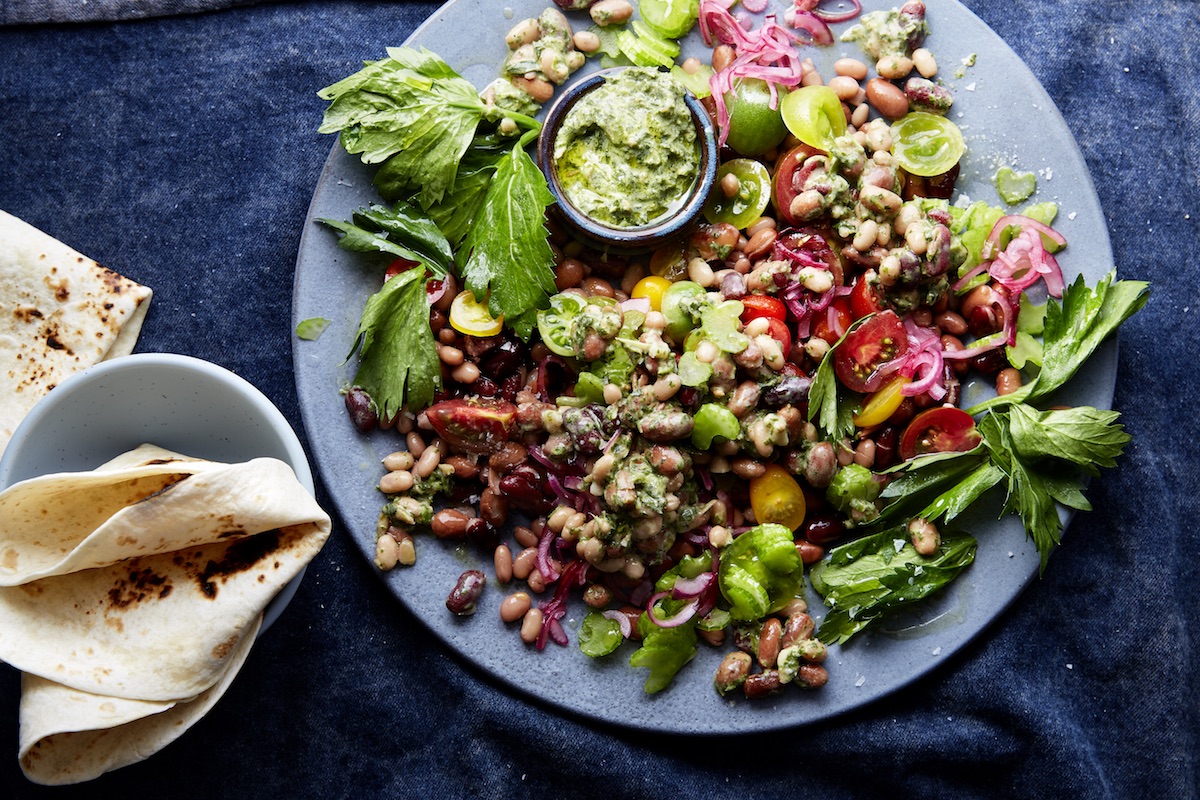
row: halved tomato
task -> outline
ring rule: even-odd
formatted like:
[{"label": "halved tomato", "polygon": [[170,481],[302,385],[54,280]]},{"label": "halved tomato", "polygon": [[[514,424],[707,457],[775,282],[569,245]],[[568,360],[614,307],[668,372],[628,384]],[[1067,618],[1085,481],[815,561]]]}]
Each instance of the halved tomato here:
[{"label": "halved tomato", "polygon": [[856,392],[869,393],[878,390],[888,376],[879,371],[884,365],[907,352],[909,343],[902,320],[892,311],[887,310],[868,318],[847,335],[833,352],[835,373],[845,386]]},{"label": "halved tomato", "polygon": [[885,310],[872,279],[876,276],[874,271],[869,271],[859,276],[854,283],[850,298],[851,311],[855,320],[860,319],[871,314]]},{"label": "halved tomato", "polygon": [[791,350],[793,342],[790,331],[785,322],[775,318],[768,318],[768,327],[767,334],[780,343],[784,358],[786,359]]},{"label": "halved tomato", "polygon": [[743,325],[747,324],[753,320],[762,317],[782,321],[786,319],[787,311],[786,305],[778,298],[768,295],[746,295],[738,299],[743,303],[743,312],[740,318]]},{"label": "halved tomato", "polygon": [[975,420],[963,410],[950,406],[944,406],[925,410],[914,417],[903,433],[900,444],[900,456],[906,460],[925,454],[943,452],[961,452],[971,450],[980,443],[982,437],[976,428]]},{"label": "halved tomato", "polygon": [[902,393],[903,387],[909,384],[912,380],[902,375],[898,375],[885,383],[878,391],[865,398],[861,409],[853,418],[854,424],[860,428],[872,428],[888,421],[901,405],[905,399]]},{"label": "halved tomato", "polygon": [[751,480],[749,488],[751,506],[759,524],[773,523],[783,525],[794,531],[803,524],[806,512],[806,505],[804,493],[800,485],[788,471],[776,464],[769,464],[762,475]]},{"label": "halved tomato", "polygon": [[802,143],[788,151],[776,161],[772,184],[772,200],[779,215],[787,224],[792,225],[801,223],[792,217],[790,210],[792,201],[800,193],[800,187],[796,186],[795,178],[806,159],[813,155],[821,154],[823,151]]},{"label": "halved tomato", "polygon": [[[844,297],[838,297],[825,310],[814,312],[815,317],[812,329],[813,335],[822,339],[832,345],[836,344],[853,322],[850,299]],[[830,324],[831,308],[833,317],[833,325]]]},{"label": "halved tomato", "polygon": [[490,452],[498,448],[500,444],[508,440],[514,431],[517,408],[512,403],[499,399],[474,398],[446,400],[435,404],[426,410],[426,415],[431,425],[441,438],[454,448],[476,453]]},{"label": "halved tomato", "polygon": [[831,246],[832,236],[826,229],[818,227],[804,227],[797,229],[789,229],[779,234],[773,249],[773,258],[785,258],[801,266],[822,267],[830,271],[835,286],[845,285],[845,269],[842,258],[838,250]]}]

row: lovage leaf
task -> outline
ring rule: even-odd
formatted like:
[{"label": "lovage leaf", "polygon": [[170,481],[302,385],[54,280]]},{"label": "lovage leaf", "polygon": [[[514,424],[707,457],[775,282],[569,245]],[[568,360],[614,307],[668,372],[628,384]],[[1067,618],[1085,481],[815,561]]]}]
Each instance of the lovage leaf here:
[{"label": "lovage leaf", "polygon": [[554,259],[544,222],[545,209],[555,201],[540,170],[518,142],[500,161],[474,223],[464,238],[458,253],[461,275],[468,289],[478,298],[487,297],[489,310],[494,318],[503,315],[507,325],[526,340],[535,326],[537,311],[549,307],[549,298],[556,290],[553,271]]},{"label": "lovage leaf", "polygon": [[370,164],[389,160],[390,182],[416,192],[421,205],[426,208],[439,201],[455,184],[458,167],[486,110],[475,88],[430,51],[402,47],[388,49],[388,58],[366,64],[362,70],[318,92],[320,98],[332,101],[318,130],[322,133],[340,132],[341,142],[348,153],[359,154],[363,162]]},{"label": "lovage leaf", "polygon": [[355,341],[359,363],[354,382],[372,398],[381,417],[391,418],[404,407],[416,409],[428,406],[441,384],[441,368],[432,331],[428,323],[429,305],[425,287],[425,271],[419,268],[406,271],[388,280],[380,291],[370,297],[365,306]]}]

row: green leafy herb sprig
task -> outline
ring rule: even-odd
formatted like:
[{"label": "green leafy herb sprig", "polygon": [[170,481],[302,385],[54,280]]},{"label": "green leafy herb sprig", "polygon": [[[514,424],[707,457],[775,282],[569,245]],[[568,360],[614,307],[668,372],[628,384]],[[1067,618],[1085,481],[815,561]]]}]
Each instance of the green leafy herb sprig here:
[{"label": "green leafy herb sprig", "polygon": [[[351,251],[385,253],[417,262],[421,266],[396,286],[387,285],[367,302],[356,340],[360,367],[355,380],[387,417],[404,408],[429,404],[441,380],[429,325],[412,325],[412,320],[429,318],[423,279],[456,274],[476,298],[486,298],[490,313],[523,338],[531,336],[538,310],[546,307],[554,289],[554,259],[544,222],[545,210],[553,201],[544,177],[526,150],[540,132],[540,123],[527,115],[487,105],[470,83],[429,50],[389,47],[386,59],[367,63],[360,71],[318,92],[329,103],[319,132],[339,134],[344,149],[368,164],[379,164],[374,185],[393,206],[373,205],[355,212],[351,221],[320,220],[339,231],[339,245]],[[501,136],[499,119],[515,123],[517,135]]]}]

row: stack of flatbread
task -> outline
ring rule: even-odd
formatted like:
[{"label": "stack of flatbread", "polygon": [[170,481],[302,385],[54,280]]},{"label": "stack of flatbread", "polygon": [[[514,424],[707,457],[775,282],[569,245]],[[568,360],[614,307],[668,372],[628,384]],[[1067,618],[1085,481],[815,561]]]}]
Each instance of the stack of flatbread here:
[{"label": "stack of flatbread", "polygon": [[59,241],[7,213],[0,211],[0,455],[16,427],[39,399],[69,375],[103,360],[132,352],[149,304],[152,290],[103,267]]},{"label": "stack of flatbread", "polygon": [[202,461],[145,444],[90,472],[47,475],[21,482],[0,493],[0,658],[24,672],[20,715],[19,760],[29,779],[44,784],[75,783],[144,759],[179,737],[219,699],[245,660],[259,628],[265,606],[319,551],[330,531],[330,519],[283,461],[263,458],[237,465]]}]

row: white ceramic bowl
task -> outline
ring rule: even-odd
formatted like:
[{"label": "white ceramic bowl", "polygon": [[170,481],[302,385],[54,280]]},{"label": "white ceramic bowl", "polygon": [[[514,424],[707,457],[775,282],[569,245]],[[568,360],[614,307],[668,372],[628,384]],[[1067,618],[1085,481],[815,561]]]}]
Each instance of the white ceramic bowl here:
[{"label": "white ceramic bowl", "polygon": [[[304,487],[314,493],[312,472],[299,439],[280,411],[252,384],[222,367],[193,357],[170,354],[136,354],[102,362],[66,379],[37,404],[17,428],[0,462],[0,490],[17,482],[48,473],[90,470],[141,444],[150,443],[187,455],[230,463],[271,456],[289,464]],[[293,597],[303,576],[302,571],[277,594],[266,608],[261,632],[274,622]]]}]

